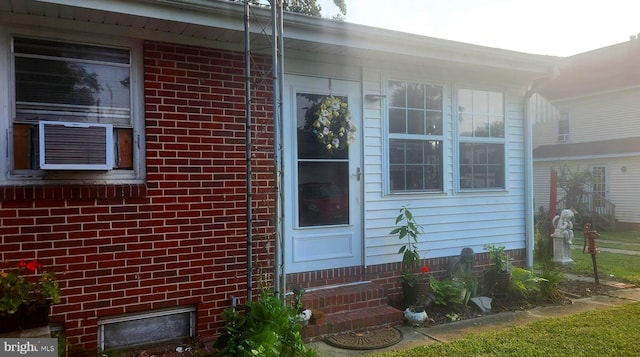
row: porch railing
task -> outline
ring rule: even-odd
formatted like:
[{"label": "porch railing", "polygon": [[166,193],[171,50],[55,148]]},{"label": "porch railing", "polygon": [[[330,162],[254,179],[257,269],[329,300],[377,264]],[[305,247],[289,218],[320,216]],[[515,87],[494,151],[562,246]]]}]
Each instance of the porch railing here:
[{"label": "porch railing", "polygon": [[615,215],[616,206],[600,194],[592,192],[586,192],[575,202],[570,204],[568,198],[565,197],[557,202],[556,207],[558,212],[563,209],[572,208],[578,212],[577,222],[583,224],[589,221],[596,229],[606,231],[615,231],[616,222]]}]

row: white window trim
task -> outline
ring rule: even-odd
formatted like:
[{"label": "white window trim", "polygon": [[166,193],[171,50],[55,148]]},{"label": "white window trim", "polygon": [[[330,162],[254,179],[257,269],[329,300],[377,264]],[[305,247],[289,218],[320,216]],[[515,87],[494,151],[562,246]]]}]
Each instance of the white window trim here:
[{"label": "white window trim", "polygon": [[[563,112],[560,116],[556,124],[556,144],[565,143],[569,143],[571,138],[571,128],[572,124],[569,113]],[[568,121],[568,132],[565,134],[561,134],[560,131],[560,122],[564,120]],[[563,135],[565,140],[561,140],[561,135]]]},{"label": "white window trim", "polygon": [[[454,149],[453,160],[453,183],[455,192],[460,193],[505,192],[509,190],[508,183],[508,136],[509,138],[508,124],[509,118],[507,115],[508,97],[507,90],[483,86],[462,84],[453,85],[452,94],[452,131],[452,144]],[[503,97],[504,136],[504,138],[486,137],[466,137],[462,141],[459,133],[459,121],[456,119],[459,117],[458,92],[461,89],[468,89],[482,91],[488,91],[502,93]],[[492,144],[494,143],[503,144],[503,162],[504,168],[503,172],[504,188],[479,188],[469,189],[460,187],[460,142],[465,143],[483,143]]]},{"label": "white window trim", "polygon": [[[386,97],[381,107],[382,151],[383,156],[382,165],[383,194],[386,196],[429,195],[443,195],[449,190],[448,185],[449,180],[446,178],[450,175],[447,169],[449,166],[448,154],[450,146],[451,128],[449,124],[450,112],[449,87],[446,82],[416,78],[409,78],[405,76],[391,75],[387,75],[382,77],[381,86]],[[442,87],[442,135],[438,136],[430,135],[395,134],[400,135],[404,138],[418,137],[422,140],[442,140],[442,190],[392,192],[390,186],[390,162],[389,143],[392,138],[389,132],[389,101],[388,82],[393,80],[406,82],[410,82],[428,85],[436,85]]]},{"label": "white window trim", "polygon": [[[19,26],[14,28],[6,27],[0,27],[0,76],[5,76],[10,80],[0,81],[0,131],[5,145],[0,146],[0,186],[5,185],[73,184],[133,184],[144,183],[146,175],[144,101],[144,81],[143,48],[141,41],[125,38],[103,37],[94,35],[88,36],[84,34],[61,32],[50,29],[42,29],[24,28]],[[59,171],[46,172],[42,170],[21,170],[17,173],[10,172],[13,160],[13,119],[15,115],[15,76],[12,51],[12,38],[21,36],[45,39],[64,42],[76,42],[102,46],[112,46],[130,49],[131,63],[131,120],[133,131],[133,158],[134,168],[130,170],[113,170],[105,172]]]}]

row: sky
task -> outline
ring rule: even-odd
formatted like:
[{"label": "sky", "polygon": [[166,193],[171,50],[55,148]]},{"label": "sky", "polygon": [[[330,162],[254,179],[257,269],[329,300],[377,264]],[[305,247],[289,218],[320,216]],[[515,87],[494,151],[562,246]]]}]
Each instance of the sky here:
[{"label": "sky", "polygon": [[[346,21],[371,26],[491,47],[530,53],[564,57],[627,41],[631,36],[640,34],[640,0],[609,0],[605,1],[585,0],[345,0],[347,5]],[[322,7],[324,15],[329,17],[338,12],[331,0],[317,0]]]}]

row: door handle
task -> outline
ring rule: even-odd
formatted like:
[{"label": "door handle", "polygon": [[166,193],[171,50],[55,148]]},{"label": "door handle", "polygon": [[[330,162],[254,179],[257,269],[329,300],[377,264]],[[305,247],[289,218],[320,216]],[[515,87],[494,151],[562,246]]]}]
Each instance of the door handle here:
[{"label": "door handle", "polygon": [[355,174],[357,181],[360,181],[361,179],[362,174],[361,169],[359,166],[356,171],[356,174]]}]

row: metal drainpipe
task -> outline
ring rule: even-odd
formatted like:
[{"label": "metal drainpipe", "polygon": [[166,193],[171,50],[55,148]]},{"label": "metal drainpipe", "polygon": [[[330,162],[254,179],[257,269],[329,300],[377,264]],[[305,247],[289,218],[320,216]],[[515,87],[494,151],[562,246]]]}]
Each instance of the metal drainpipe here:
[{"label": "metal drainpipe", "polygon": [[541,90],[549,83],[559,76],[559,69],[554,66],[552,75],[539,79],[540,82],[532,81],[524,97],[523,111],[524,123],[525,168],[525,239],[527,267],[533,269],[533,252],[535,244],[534,214],[535,210],[533,206],[534,202],[533,193],[533,160],[532,156],[533,146],[533,123],[529,113],[530,107],[530,98]]},{"label": "metal drainpipe", "polygon": [[[279,90],[278,115],[279,125],[281,129],[284,116],[283,100],[284,94],[284,41],[283,37],[284,31],[284,5],[283,0],[278,0],[278,49],[279,65],[277,69],[278,71],[280,80],[278,82]],[[284,219],[284,194],[280,187],[279,192],[280,205],[279,207],[280,223],[279,227],[280,231],[280,265],[278,268],[280,271],[280,297],[284,300],[286,288],[285,261],[284,236],[284,227],[282,223]],[[279,161],[279,175],[280,179],[279,188],[284,174],[284,168],[282,160]],[[281,144],[278,149],[280,158],[283,156],[283,148]],[[280,130],[280,142],[282,144],[282,130]]]},{"label": "metal drainpipe", "polygon": [[247,283],[247,301],[252,301],[252,189],[251,142],[251,105],[252,101],[251,94],[251,81],[250,77],[251,73],[251,56],[249,26],[249,1],[245,0],[244,13],[245,57],[245,111],[246,115],[245,140],[246,172],[246,216],[247,232],[246,241],[247,245],[246,249]]},{"label": "metal drainpipe", "polygon": [[274,216],[273,220],[275,237],[274,242],[274,269],[273,273],[274,285],[274,295],[284,300],[285,284],[284,267],[283,218],[284,212],[283,208],[282,179],[283,172],[282,163],[282,140],[281,133],[283,110],[282,106],[283,80],[283,42],[282,38],[283,28],[283,8],[281,0],[270,0],[272,13],[272,73],[273,79],[272,83],[273,95],[273,122],[274,138],[273,140],[274,152]]}]

